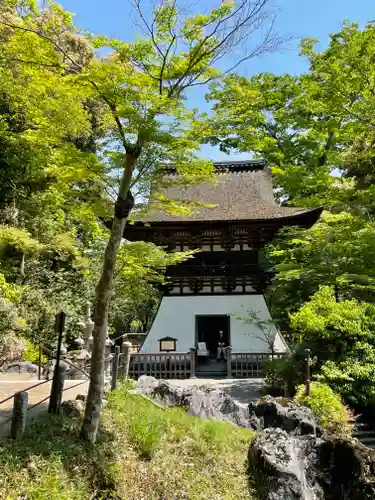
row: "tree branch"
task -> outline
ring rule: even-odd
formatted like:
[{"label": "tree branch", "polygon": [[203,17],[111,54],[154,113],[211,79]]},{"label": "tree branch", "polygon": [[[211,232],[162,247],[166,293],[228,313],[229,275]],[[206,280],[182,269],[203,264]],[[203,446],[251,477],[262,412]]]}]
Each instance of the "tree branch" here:
[{"label": "tree branch", "polygon": [[0,19],[0,23],[7,27],[20,30],[26,32],[34,34],[43,39],[49,42],[62,54],[80,71],[84,68],[79,64],[56,42],[51,37],[46,35],[42,33],[27,27],[14,24],[6,20],[5,21]]}]

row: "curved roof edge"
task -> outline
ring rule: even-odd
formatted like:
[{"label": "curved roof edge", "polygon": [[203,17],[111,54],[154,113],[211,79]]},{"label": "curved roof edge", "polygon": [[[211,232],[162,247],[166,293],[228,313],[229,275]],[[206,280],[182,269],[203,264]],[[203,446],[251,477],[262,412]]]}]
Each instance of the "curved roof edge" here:
[{"label": "curved roof edge", "polygon": [[[244,171],[252,171],[261,170],[268,166],[265,160],[261,158],[261,159],[235,160],[213,161],[213,166],[215,170],[222,171],[226,171],[228,170],[232,172],[237,171],[237,172]],[[177,174],[177,170],[173,167],[169,167],[165,169],[165,174]]]},{"label": "curved roof edge", "polygon": [[[128,230],[132,227],[139,227],[152,229],[157,227],[159,228],[163,227],[165,228],[173,226],[193,226],[210,224],[211,225],[221,225],[225,224],[232,225],[238,225],[257,224],[255,225],[271,224],[276,222],[281,225],[290,226],[296,225],[301,227],[308,228],[315,224],[319,218],[324,208],[323,206],[309,209],[295,209],[300,211],[271,218],[244,219],[218,220],[193,220],[159,221],[149,221],[145,220],[139,221],[135,220],[130,226],[126,226],[126,230]],[[290,208],[291,210],[295,207],[281,207],[286,209]]]}]

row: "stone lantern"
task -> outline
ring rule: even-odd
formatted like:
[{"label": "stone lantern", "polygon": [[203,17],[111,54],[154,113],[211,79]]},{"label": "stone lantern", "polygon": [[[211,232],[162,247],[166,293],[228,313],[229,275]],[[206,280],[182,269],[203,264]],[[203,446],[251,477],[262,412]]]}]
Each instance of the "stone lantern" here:
[{"label": "stone lantern", "polygon": [[78,369],[70,367],[69,373],[69,377],[79,380],[84,380],[87,376],[81,371],[89,372],[90,370],[91,351],[92,341],[92,332],[94,327],[94,323],[91,319],[91,303],[87,301],[85,309],[85,320],[78,323],[83,332],[83,338],[79,335],[75,340],[75,349],[69,353],[69,359],[76,365]]},{"label": "stone lantern", "polygon": [[93,339],[92,334],[94,327],[94,323],[91,318],[91,303],[87,301],[85,309],[85,321],[83,325],[84,329],[84,334],[83,338],[84,344],[84,349],[88,351],[90,351],[92,346]]},{"label": "stone lantern", "polygon": [[114,343],[109,337],[107,331],[107,336],[105,344],[105,369],[104,367],[105,378],[108,377],[108,379],[111,375],[111,363],[114,356],[112,352],[112,348],[114,344]]}]

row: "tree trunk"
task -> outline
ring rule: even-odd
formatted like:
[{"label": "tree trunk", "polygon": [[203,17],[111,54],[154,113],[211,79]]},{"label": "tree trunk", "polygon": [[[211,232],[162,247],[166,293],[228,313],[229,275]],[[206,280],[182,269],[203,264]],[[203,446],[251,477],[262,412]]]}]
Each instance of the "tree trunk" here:
[{"label": "tree trunk", "polygon": [[124,170],[116,203],[110,237],[106,247],[101,275],[96,290],[94,310],[94,323],[93,340],[89,387],[83,425],[81,431],[81,437],[91,442],[95,442],[98,429],[104,390],[104,374],[105,346],[107,334],[107,325],[110,295],[112,287],[118,251],[121,243],[126,222],[134,203],[130,190],[133,168],[136,161],[136,155],[126,153]]}]

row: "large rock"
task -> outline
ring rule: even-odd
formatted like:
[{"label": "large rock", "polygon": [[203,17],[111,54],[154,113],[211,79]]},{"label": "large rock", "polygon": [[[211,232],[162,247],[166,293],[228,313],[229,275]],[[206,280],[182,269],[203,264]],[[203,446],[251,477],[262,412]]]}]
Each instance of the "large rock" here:
[{"label": "large rock", "polygon": [[296,436],[290,435],[285,431],[278,428],[267,428],[257,434],[250,446],[249,453],[249,474],[251,486],[255,489],[260,500],[373,500],[375,496],[375,452],[354,441],[344,441],[329,437],[320,438],[312,435]]},{"label": "large rock", "polygon": [[0,371],[6,371],[7,366],[14,363],[21,361],[26,347],[26,341],[18,338],[12,333],[9,334],[5,334],[2,338],[2,340],[0,343]]},{"label": "large rock", "polygon": [[348,440],[336,439],[333,437],[326,437],[322,443],[320,443],[318,451],[318,460],[315,466],[317,478],[324,490],[326,500],[371,500],[375,499],[375,450],[369,448],[360,443],[356,440]]},{"label": "large rock", "polygon": [[248,408],[241,407],[227,394],[223,391],[196,386],[186,388],[178,387],[162,380],[157,380],[153,377],[147,376],[141,376],[136,383],[136,391],[167,405],[186,407],[188,414],[205,418],[222,421],[229,421],[239,426],[259,430],[270,427],[278,427],[290,433],[297,435],[314,434],[321,434],[311,410],[285,398],[275,398],[268,396],[249,404]]},{"label": "large rock", "polygon": [[249,404],[249,415],[253,423],[257,425],[256,429],[275,428],[279,428],[284,430],[293,435],[321,434],[319,427],[318,429],[314,415],[310,409],[300,405],[291,400],[284,398],[275,398],[271,396],[266,396],[257,401]]},{"label": "large rock", "polygon": [[213,390],[202,387],[193,387],[185,388],[177,387],[164,381],[159,381],[151,377],[145,376],[141,376],[137,382],[136,387],[136,391],[166,405],[184,407],[189,415],[220,421],[230,422],[242,427],[251,427],[248,410],[236,404],[232,398],[221,390]]},{"label": "large rock", "polygon": [[259,500],[321,500],[325,498],[322,489],[313,476],[313,468],[316,461],[316,438],[312,435],[300,437],[290,436],[285,430],[268,428],[257,434],[251,444],[249,452],[249,474],[251,485],[256,491],[259,496]]},{"label": "large rock", "polygon": [[71,416],[72,417],[82,417],[84,413],[85,409],[85,405],[84,401],[75,399],[77,400],[71,400],[63,401],[61,404],[61,411],[67,415]]},{"label": "large rock", "polygon": [[37,373],[38,371],[38,366],[30,362],[25,361],[21,361],[19,362],[8,364],[5,370],[6,373]]}]

